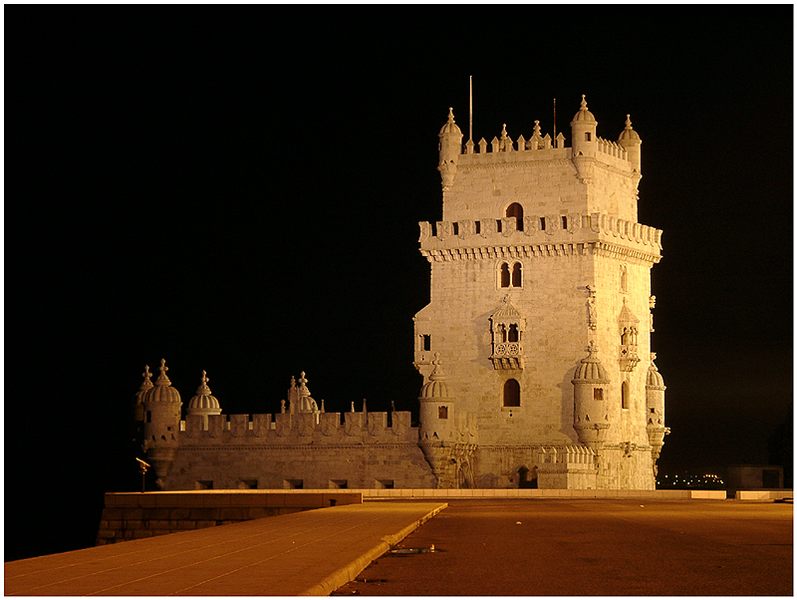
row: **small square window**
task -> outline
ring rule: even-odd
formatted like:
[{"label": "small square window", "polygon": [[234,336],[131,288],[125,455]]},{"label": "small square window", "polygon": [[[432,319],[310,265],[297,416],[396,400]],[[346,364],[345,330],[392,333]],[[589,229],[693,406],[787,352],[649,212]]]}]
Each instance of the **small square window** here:
[{"label": "small square window", "polygon": [[328,489],[348,489],[348,484],[347,480],[329,480]]},{"label": "small square window", "polygon": [[283,485],[283,489],[303,489],[303,479],[285,479]]}]

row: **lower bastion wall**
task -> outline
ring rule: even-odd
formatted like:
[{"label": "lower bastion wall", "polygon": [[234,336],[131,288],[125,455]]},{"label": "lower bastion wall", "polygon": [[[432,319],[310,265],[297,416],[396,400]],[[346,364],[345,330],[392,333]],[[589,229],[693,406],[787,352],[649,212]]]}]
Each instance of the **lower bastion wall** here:
[{"label": "lower bastion wall", "polygon": [[383,413],[348,412],[341,413],[283,413],[272,415],[214,415],[209,417],[206,429],[199,417],[189,416],[179,437],[179,446],[164,482],[165,490],[218,489],[318,489],[435,487],[436,480],[418,444],[418,428],[411,427],[410,412]]}]

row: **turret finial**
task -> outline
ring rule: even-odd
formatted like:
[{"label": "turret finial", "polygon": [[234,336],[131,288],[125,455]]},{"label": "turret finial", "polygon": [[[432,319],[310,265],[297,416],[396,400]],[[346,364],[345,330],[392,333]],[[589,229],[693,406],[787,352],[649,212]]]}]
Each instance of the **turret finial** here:
[{"label": "turret finial", "polygon": [[626,117],[625,125],[625,129],[630,130],[628,129],[633,129],[631,120],[630,119],[630,114],[627,114]]},{"label": "turret finial", "polygon": [[588,110],[587,105],[585,94],[582,94],[582,98],[580,108],[581,106],[581,110],[585,111]]},{"label": "turret finial", "polygon": [[208,396],[213,395],[208,385],[207,386],[209,379],[205,370],[202,370],[201,382],[196,392],[196,395],[204,395]]},{"label": "turret finial", "polygon": [[587,347],[587,350],[590,355],[594,354],[598,352],[598,349],[596,344],[594,340],[590,340]]},{"label": "turret finial", "polygon": [[502,128],[501,135],[502,139],[506,139],[507,135],[506,123],[503,123]]},{"label": "turret finial", "polygon": [[455,123],[455,120],[453,112],[453,107],[449,107],[448,122],[451,123]]},{"label": "turret finial", "polygon": [[533,134],[537,136],[541,135],[541,129],[539,124],[539,120],[535,120],[534,123]]},{"label": "turret finial", "polygon": [[445,378],[441,365],[440,355],[439,352],[435,352],[433,356],[432,364],[434,367],[432,372],[429,377],[430,380],[439,380]]},{"label": "turret finial", "polygon": [[140,391],[145,391],[153,387],[153,384],[151,380],[151,373],[148,365],[145,365],[144,373],[143,371],[142,375],[143,379],[140,389]]},{"label": "turret finial", "polygon": [[156,381],[156,385],[163,385],[168,386],[172,384],[168,377],[166,373],[168,369],[165,358],[161,359],[159,374],[158,378]]}]

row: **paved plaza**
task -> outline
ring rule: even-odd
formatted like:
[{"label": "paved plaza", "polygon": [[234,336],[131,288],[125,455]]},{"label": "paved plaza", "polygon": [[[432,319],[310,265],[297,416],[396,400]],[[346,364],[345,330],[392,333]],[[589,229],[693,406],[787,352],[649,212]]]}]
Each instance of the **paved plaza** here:
[{"label": "paved plaza", "polygon": [[427,500],[379,500],[264,518],[5,563],[4,595],[236,596],[350,595],[451,596],[791,596],[793,588],[793,505],[771,501],[541,498],[450,499],[446,502]]},{"label": "paved plaza", "polygon": [[342,595],[434,595],[564,595],[568,596],[683,595],[693,596],[740,595],[793,595],[792,505],[769,502],[742,502],[730,500],[545,500],[450,500],[449,507],[406,538],[399,546],[422,549],[434,546],[435,552],[386,554],[336,593]]}]

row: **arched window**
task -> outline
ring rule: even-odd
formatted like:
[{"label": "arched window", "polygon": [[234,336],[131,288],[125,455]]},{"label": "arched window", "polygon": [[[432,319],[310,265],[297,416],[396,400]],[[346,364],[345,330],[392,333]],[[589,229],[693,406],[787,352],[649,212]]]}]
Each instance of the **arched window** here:
[{"label": "arched window", "polygon": [[510,324],[508,336],[508,342],[519,342],[519,337],[518,328],[517,324]]},{"label": "arched window", "polygon": [[509,267],[508,263],[502,263],[500,269],[500,287],[504,288],[510,286],[510,274]]},{"label": "arched window", "polygon": [[503,407],[520,407],[520,387],[518,381],[514,379],[508,379],[503,386]]},{"label": "arched window", "polygon": [[627,381],[623,381],[621,388],[621,409],[629,409],[629,385]]},{"label": "arched window", "polygon": [[522,283],[522,266],[520,262],[513,263],[512,271],[511,280],[512,287],[521,287]]},{"label": "arched window", "polygon": [[522,206],[518,203],[512,203],[507,207],[506,212],[506,218],[516,218],[516,227],[517,231],[523,231],[523,210]]}]

